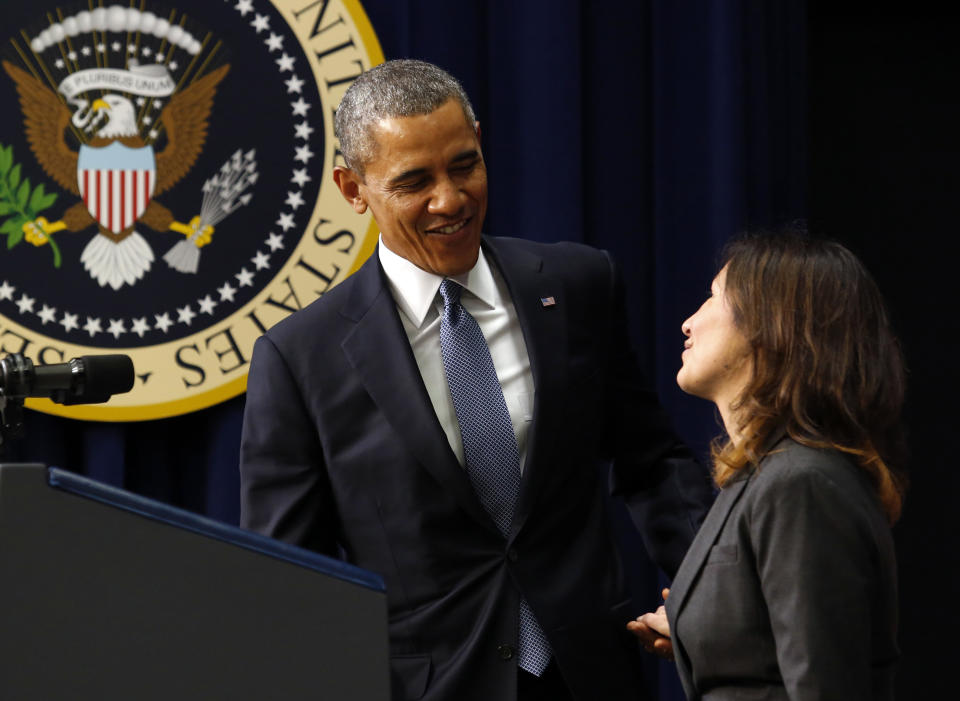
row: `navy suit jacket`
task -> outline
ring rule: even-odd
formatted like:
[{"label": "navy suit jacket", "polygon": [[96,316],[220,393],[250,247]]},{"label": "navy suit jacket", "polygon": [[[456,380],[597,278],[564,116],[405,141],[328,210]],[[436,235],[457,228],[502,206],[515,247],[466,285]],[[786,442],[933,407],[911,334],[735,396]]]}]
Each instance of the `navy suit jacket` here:
[{"label": "navy suit jacket", "polygon": [[625,496],[653,559],[671,574],[676,570],[713,496],[705,472],[677,439],[652,390],[643,382],[628,344],[622,292],[614,267],[606,253],[576,244],[540,244],[516,239],[484,238],[485,253],[503,275],[517,311],[531,363],[536,395],[524,471],[511,534],[505,540],[485,511],[451,448],[433,410],[377,256],[321,299],[270,329],[256,344],[249,376],[241,452],[242,526],[349,561],[382,574],[387,585],[393,698],[508,700],[515,698],[518,604],[523,593],[551,642],[557,665],[577,699],[634,699],[638,697],[636,643],[624,626],[637,613],[625,589],[619,556],[610,532],[603,495],[605,466],[612,462],[611,488]]}]

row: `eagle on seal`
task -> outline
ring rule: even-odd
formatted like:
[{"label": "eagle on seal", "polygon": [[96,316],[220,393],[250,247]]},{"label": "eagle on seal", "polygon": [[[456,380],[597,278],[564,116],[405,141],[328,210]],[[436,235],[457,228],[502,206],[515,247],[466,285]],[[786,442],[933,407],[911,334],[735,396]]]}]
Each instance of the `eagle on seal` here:
[{"label": "eagle on seal", "polygon": [[[119,290],[124,284],[133,285],[151,266],[154,256],[148,241],[135,230],[139,222],[156,231],[174,231],[189,237],[196,233],[200,217],[194,217],[189,224],[176,221],[173,213],[154,198],[171,188],[192,169],[203,147],[216,88],[230,68],[225,64],[172,95],[158,117],[166,133],[166,146],[158,154],[139,131],[134,105],[126,96],[109,92],[90,104],[87,129],[93,133],[77,152],[67,141],[66,132],[80,123],[58,94],[29,73],[4,60],[3,68],[16,83],[29,145],[45,172],[64,188],[82,199],[65,210],[60,220],[51,222],[41,216],[23,226],[26,239],[37,246],[47,243],[50,234],[65,229],[76,233],[96,224],[98,230],[80,255],[82,264],[99,285]],[[206,226],[193,241],[198,247],[210,242],[214,227]],[[83,139],[87,135],[73,129]]]}]

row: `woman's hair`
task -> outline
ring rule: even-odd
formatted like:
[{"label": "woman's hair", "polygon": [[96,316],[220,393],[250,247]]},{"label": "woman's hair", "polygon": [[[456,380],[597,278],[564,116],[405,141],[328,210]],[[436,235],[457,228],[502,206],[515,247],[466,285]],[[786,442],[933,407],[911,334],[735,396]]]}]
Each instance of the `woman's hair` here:
[{"label": "woman's hair", "polygon": [[740,469],[759,462],[776,432],[784,431],[799,443],[813,447],[835,449],[851,455],[868,474],[891,524],[899,517],[905,485],[901,470],[905,452],[900,417],[905,391],[905,370],[900,347],[892,332],[879,290],[861,262],[842,245],[796,232],[777,234],[750,234],[732,240],[724,250],[723,260],[727,268],[724,295],[732,310],[735,323],[752,348],[752,377],[733,405],[741,438],[735,446],[729,439],[713,442],[715,480],[723,487]]}]

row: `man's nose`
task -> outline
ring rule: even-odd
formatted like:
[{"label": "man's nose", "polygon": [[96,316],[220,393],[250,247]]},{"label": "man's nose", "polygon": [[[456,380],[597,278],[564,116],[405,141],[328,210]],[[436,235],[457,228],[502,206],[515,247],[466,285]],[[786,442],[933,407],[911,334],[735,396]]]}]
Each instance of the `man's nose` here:
[{"label": "man's nose", "polygon": [[462,209],[464,199],[462,191],[453,180],[447,177],[437,181],[431,195],[430,201],[428,205],[428,210],[433,214],[442,214],[446,215],[457,214]]}]

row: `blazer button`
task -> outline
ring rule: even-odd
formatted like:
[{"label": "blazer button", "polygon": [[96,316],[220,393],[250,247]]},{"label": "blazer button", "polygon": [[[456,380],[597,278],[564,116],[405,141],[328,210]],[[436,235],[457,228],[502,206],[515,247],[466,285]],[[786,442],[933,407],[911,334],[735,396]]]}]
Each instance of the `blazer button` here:
[{"label": "blazer button", "polygon": [[510,548],[507,553],[507,557],[510,562],[515,562],[519,559],[519,555],[516,549]]},{"label": "blazer button", "polygon": [[499,655],[500,659],[505,660],[509,660],[513,658],[514,654],[514,648],[510,645],[504,644],[499,646],[497,650]]}]

